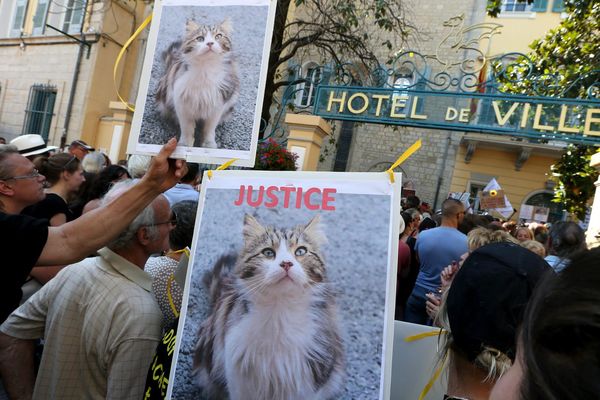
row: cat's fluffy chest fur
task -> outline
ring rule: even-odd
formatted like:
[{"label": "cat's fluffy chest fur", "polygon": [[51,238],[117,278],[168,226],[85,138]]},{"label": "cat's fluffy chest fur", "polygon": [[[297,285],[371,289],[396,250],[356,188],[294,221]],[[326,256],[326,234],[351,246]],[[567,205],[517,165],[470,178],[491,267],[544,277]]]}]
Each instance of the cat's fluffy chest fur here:
[{"label": "cat's fluffy chest fur", "polygon": [[213,270],[209,285],[215,306],[212,314],[201,326],[194,362],[197,375],[206,395],[211,399],[221,398],[257,400],[274,399],[302,400],[307,399],[323,400],[334,398],[342,390],[345,376],[343,348],[339,331],[334,293],[326,280],[322,256],[318,248],[319,235],[317,219],[288,231],[265,229],[252,217],[246,216],[244,231],[246,246],[237,259],[233,276],[226,271],[228,262],[222,257]]},{"label": "cat's fluffy chest fur", "polygon": [[230,118],[239,95],[240,84],[237,69],[237,63],[232,51],[232,30],[231,21],[227,19],[219,25],[211,26],[197,24],[191,20],[187,22],[185,35],[182,39],[172,43],[164,53],[165,73],[159,82],[156,94],[157,109],[164,120],[176,122],[180,129],[179,146],[195,146],[196,131],[200,131],[200,147],[216,148],[216,129],[219,124]]}]

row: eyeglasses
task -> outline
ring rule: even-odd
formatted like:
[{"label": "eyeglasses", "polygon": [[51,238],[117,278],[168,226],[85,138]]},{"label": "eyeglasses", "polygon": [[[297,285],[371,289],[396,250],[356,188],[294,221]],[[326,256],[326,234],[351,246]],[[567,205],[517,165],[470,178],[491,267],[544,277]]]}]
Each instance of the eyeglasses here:
[{"label": "eyeglasses", "polygon": [[176,226],[177,224],[177,217],[176,213],[172,211],[171,214],[171,215],[168,221],[160,222],[152,224],[146,225],[147,226],[156,226],[165,224],[169,224],[172,226]]},{"label": "eyeglasses", "polygon": [[15,176],[3,179],[4,180],[13,180],[32,179],[36,179],[43,175],[36,169],[32,169],[34,170],[30,173],[26,175]]}]

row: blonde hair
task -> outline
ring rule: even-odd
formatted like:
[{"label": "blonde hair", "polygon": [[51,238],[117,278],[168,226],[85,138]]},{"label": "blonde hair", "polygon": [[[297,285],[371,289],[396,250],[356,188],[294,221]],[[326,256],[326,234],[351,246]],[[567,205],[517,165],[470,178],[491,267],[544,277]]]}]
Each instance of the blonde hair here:
[{"label": "blonde hair", "polygon": [[517,244],[521,244],[517,240],[508,233],[502,230],[497,230],[493,231],[484,227],[479,227],[470,231],[467,236],[469,253],[478,248],[490,243],[501,242],[509,242]]},{"label": "blonde hair", "polygon": [[519,243],[525,248],[537,254],[541,257],[544,258],[546,255],[546,250],[544,246],[541,243],[534,240],[529,240]]},{"label": "blonde hair", "polygon": [[[512,365],[512,360],[503,352],[490,346],[483,346],[483,348],[473,361],[472,364],[487,374],[483,382],[494,382],[507,372]],[[446,303],[447,297],[449,290],[446,290],[442,296],[442,300],[435,319],[436,324],[446,331],[445,334],[439,335],[439,348],[436,368],[441,368],[448,357],[453,356],[456,352],[454,341],[450,327]]]},{"label": "blonde hair", "polygon": [[530,241],[534,239],[534,235],[532,230],[527,227],[523,226],[521,227],[517,227],[519,228],[515,229],[514,234],[515,238],[517,237],[519,232],[525,230],[527,233]]}]

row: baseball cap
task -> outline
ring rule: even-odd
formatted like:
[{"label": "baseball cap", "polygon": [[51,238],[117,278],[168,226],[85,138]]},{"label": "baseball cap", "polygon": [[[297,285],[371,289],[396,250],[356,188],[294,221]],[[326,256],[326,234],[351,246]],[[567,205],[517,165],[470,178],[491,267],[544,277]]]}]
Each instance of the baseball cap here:
[{"label": "baseball cap", "polygon": [[70,147],[73,146],[78,146],[83,148],[89,151],[94,151],[95,149],[91,146],[90,146],[85,142],[81,140],[73,140],[75,141],[71,142]]},{"label": "baseball cap", "polygon": [[44,140],[41,135],[33,134],[28,134],[19,136],[11,141],[10,144],[16,146],[20,154],[24,156],[28,156],[40,154],[57,149],[57,146],[47,146]]},{"label": "baseball cap", "polygon": [[549,265],[538,255],[514,243],[503,242],[489,244],[479,248],[469,255],[454,279],[448,293],[446,301],[448,319],[454,343],[453,350],[462,352],[471,363],[486,346],[501,351],[514,361],[516,349],[516,332],[521,323],[526,305],[538,281],[547,273],[554,273]]}]

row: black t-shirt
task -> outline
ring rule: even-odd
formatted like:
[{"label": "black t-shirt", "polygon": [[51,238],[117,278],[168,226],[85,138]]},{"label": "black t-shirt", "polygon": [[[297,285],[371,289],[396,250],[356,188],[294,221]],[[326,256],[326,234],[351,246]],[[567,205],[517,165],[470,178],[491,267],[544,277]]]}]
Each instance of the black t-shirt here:
[{"label": "black t-shirt", "polygon": [[0,323],[4,321],[12,311],[18,307],[22,294],[21,288],[31,270],[35,266],[48,238],[48,226],[46,220],[33,218],[25,215],[11,215],[0,212],[0,263],[3,276],[0,280]]},{"label": "black t-shirt", "polygon": [[31,206],[25,208],[21,213],[27,215],[37,218],[42,218],[49,221],[52,217],[58,214],[65,214],[67,222],[74,220],[74,216],[67,204],[59,195],[49,192],[43,200]]}]

